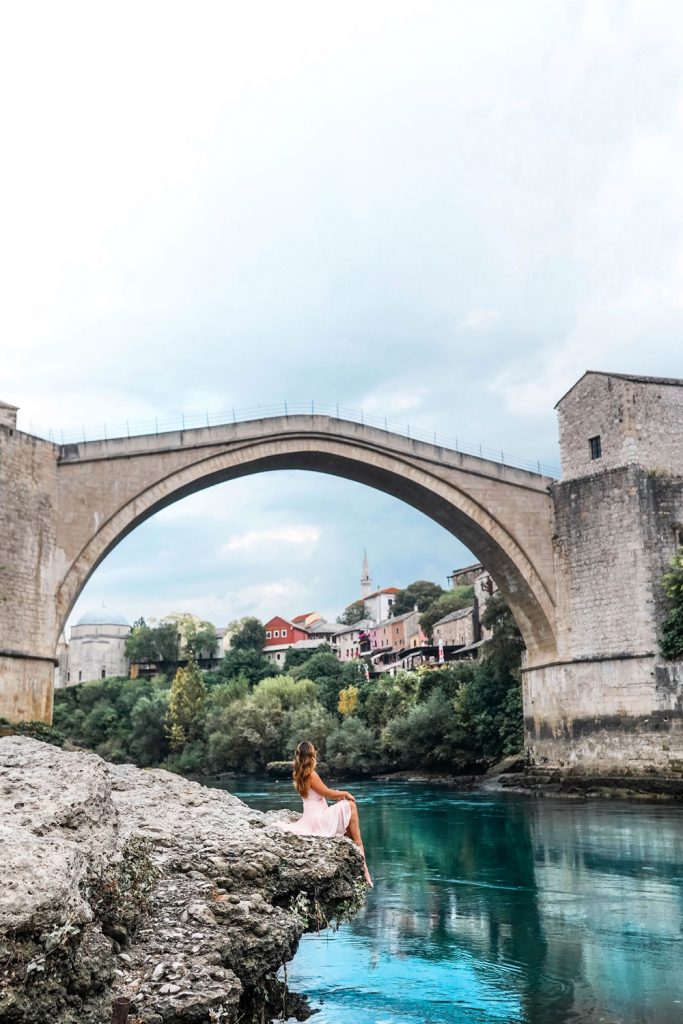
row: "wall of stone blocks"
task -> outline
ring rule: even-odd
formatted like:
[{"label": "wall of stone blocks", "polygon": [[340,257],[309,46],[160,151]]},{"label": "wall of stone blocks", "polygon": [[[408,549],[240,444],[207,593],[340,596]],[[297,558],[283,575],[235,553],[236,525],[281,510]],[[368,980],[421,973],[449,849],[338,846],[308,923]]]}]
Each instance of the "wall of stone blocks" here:
[{"label": "wall of stone blocks", "polygon": [[[632,464],[656,473],[680,475],[683,463],[683,385],[644,382],[601,373],[587,373],[557,404],[563,481]],[[602,456],[598,459],[591,459],[589,439],[595,436],[601,437]]]},{"label": "wall of stone blocks", "polygon": [[535,764],[568,767],[581,766],[582,770],[602,772],[630,770],[644,772],[650,768],[678,770],[683,767],[683,664],[664,664],[659,657],[577,662],[524,672],[523,679],[526,743]]},{"label": "wall of stone blocks", "polygon": [[[0,715],[16,721],[26,717],[44,720],[51,701],[54,650],[55,582],[58,569],[55,562],[55,535],[57,524],[55,509],[56,472],[56,449],[54,445],[17,431],[11,425],[0,425],[0,535],[2,539],[0,563],[0,653],[0,699]],[[29,654],[29,660],[13,657],[13,654]]]},{"label": "wall of stone blocks", "polygon": [[655,654],[658,650],[661,625],[666,609],[661,579],[676,548],[676,525],[683,516],[683,479],[655,475],[632,466],[553,485],[557,595],[558,654],[561,659],[630,654]]}]

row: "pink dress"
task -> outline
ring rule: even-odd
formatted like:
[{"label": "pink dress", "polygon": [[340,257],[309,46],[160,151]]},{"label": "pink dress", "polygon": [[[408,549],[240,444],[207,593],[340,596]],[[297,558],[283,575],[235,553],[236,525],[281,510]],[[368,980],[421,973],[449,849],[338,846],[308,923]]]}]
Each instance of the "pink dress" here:
[{"label": "pink dress", "polygon": [[351,818],[351,807],[348,799],[343,799],[329,806],[323,796],[310,789],[308,795],[303,798],[303,816],[295,822],[279,822],[281,828],[302,835],[314,835],[330,837],[344,834]]}]

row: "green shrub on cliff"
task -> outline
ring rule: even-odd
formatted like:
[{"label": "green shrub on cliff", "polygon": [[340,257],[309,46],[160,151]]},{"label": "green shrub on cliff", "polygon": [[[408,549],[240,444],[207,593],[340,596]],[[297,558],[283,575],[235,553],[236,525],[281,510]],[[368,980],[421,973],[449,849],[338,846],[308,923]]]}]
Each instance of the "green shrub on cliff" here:
[{"label": "green shrub on cliff", "polygon": [[669,602],[669,612],[662,625],[661,648],[664,657],[671,660],[683,660],[683,548],[679,549],[671,561],[669,569],[663,578],[663,587]]}]

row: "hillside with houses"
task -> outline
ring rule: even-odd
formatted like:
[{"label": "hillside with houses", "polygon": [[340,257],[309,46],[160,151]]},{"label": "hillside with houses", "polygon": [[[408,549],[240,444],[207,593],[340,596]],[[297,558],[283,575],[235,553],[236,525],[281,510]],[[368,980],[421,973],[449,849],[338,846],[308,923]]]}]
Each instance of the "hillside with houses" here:
[{"label": "hillside with houses", "polygon": [[[422,580],[403,589],[394,586],[373,588],[366,553],[362,566],[359,594],[332,623],[317,611],[281,615],[280,609],[263,624],[265,635],[262,652],[277,672],[308,653],[323,647],[330,650],[341,662],[362,661],[364,674],[371,676],[476,657],[489,632],[480,620],[487,601],[497,590],[495,583],[480,563],[452,571],[448,591]],[[238,623],[221,629],[189,613],[169,616],[156,626],[148,626],[142,618],[131,626],[123,615],[104,606],[84,613],[72,628],[68,644],[63,637],[59,648],[55,684],[59,688],[114,676],[151,676],[194,661],[203,669],[216,669],[229,650]],[[462,607],[456,607],[432,621],[425,621],[429,608],[439,601],[447,607],[449,595],[460,595]],[[418,587],[421,583],[434,588],[425,595]],[[416,588],[413,606],[406,608],[411,599],[411,587]]]}]

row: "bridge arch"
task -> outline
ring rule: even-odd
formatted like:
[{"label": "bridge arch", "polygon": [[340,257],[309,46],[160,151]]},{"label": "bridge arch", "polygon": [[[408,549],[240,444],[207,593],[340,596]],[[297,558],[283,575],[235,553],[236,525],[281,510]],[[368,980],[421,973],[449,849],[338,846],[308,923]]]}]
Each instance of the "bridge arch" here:
[{"label": "bridge arch", "polygon": [[74,446],[78,451],[65,451],[59,467],[65,504],[75,500],[93,474],[97,477],[98,499],[78,534],[79,544],[73,547],[56,592],[56,626],[59,633],[85,584],[108,553],[130,532],[161,509],[190,494],[225,481],[272,470],[297,469],[330,474],[370,486],[391,495],[421,511],[461,540],[491,573],[511,608],[526,641],[529,663],[545,658],[556,649],[553,580],[545,557],[550,544],[550,498],[540,478],[496,464],[396,438],[375,428],[322,429],[318,416],[314,422],[297,425],[290,420],[282,431],[271,423],[269,431],[247,431],[225,443],[181,444],[182,458],[159,437],[156,445],[131,447],[131,443],[97,442]]}]

